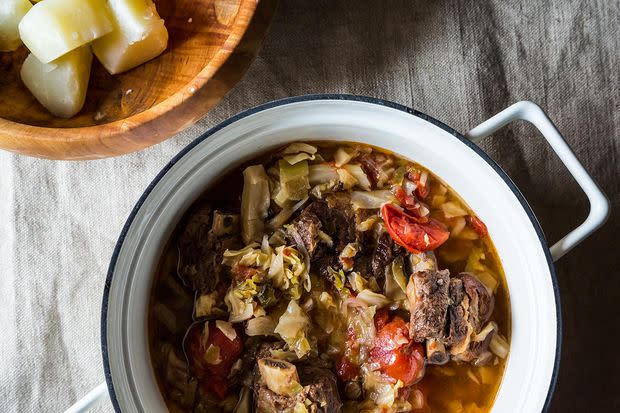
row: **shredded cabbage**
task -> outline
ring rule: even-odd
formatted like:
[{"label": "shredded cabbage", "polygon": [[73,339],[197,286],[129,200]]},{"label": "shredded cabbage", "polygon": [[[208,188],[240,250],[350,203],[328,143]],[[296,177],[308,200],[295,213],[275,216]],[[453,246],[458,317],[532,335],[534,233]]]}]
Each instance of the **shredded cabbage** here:
[{"label": "shredded cabbage", "polygon": [[195,308],[195,314],[197,318],[203,317],[207,317],[211,315],[217,306],[217,292],[210,292],[212,293],[200,295],[196,301]]},{"label": "shredded cabbage", "polygon": [[371,188],[371,183],[368,178],[366,174],[363,170],[359,164],[347,164],[342,167],[342,169],[346,170],[349,174],[353,176],[357,182],[357,185],[366,191],[369,191]]},{"label": "shredded cabbage", "polygon": [[267,275],[275,287],[283,291],[287,291],[295,298],[299,298],[301,291],[297,289],[300,282],[306,290],[310,292],[311,282],[309,274],[309,270],[303,260],[299,251],[292,247],[286,246],[276,247],[275,252],[272,256],[271,261],[272,262]]},{"label": "shredded cabbage", "polygon": [[309,165],[309,173],[308,177],[310,185],[314,186],[322,184],[326,184],[332,182],[339,183],[339,176],[335,168],[331,165],[326,163],[320,164]]},{"label": "shredded cabbage", "polygon": [[264,220],[267,216],[270,203],[269,180],[262,165],[255,165],[246,168],[243,172],[244,182],[241,200],[242,237],[245,243],[247,244],[253,241],[260,241],[263,235],[264,227]]},{"label": "shredded cabbage", "polygon": [[257,243],[253,243],[240,250],[224,250],[222,264],[232,266],[236,264],[250,267],[254,267],[266,270],[271,265],[271,254],[263,252],[259,247],[261,246]]},{"label": "shredded cabbage", "polygon": [[310,187],[308,180],[308,161],[302,161],[292,165],[285,160],[278,161],[279,173],[279,181],[280,187],[274,199],[279,206],[284,207],[288,201],[297,201],[302,200],[307,197],[308,191]]},{"label": "shredded cabbage", "polygon": [[362,232],[368,231],[372,229],[376,223],[380,220],[379,216],[375,215],[372,215],[360,223],[356,225],[356,230]]},{"label": "shredded cabbage", "polygon": [[353,175],[343,168],[339,168],[338,170],[337,168],[337,173],[344,189],[347,190],[351,189],[353,187],[358,184],[358,182],[354,175]]},{"label": "shredded cabbage", "polygon": [[341,167],[351,161],[354,157],[358,155],[358,151],[354,148],[344,147],[339,147],[336,151],[334,157],[334,162],[337,167]]},{"label": "shredded cabbage", "polygon": [[357,254],[359,247],[360,246],[356,243],[348,243],[343,249],[339,256],[341,258],[353,258]]},{"label": "shredded cabbage", "polygon": [[309,198],[305,196],[305,198],[298,202],[292,205],[285,205],[278,214],[274,217],[266,224],[269,229],[277,229],[283,226],[293,214],[305,204]]},{"label": "shredded cabbage", "polygon": [[218,328],[231,342],[237,337],[237,333],[231,323],[223,320],[216,320],[215,322],[216,328]]},{"label": "shredded cabbage", "polygon": [[283,155],[295,154],[301,152],[305,152],[313,155],[317,153],[318,149],[314,146],[306,143],[300,142],[296,142],[291,144],[285,148],[280,152]]},{"label": "shredded cabbage", "polygon": [[240,298],[234,293],[234,289],[230,288],[227,293],[224,299],[228,309],[229,315],[229,321],[233,323],[241,322],[247,320],[253,316],[253,304],[251,300],[249,301]]},{"label": "shredded cabbage", "polygon": [[310,351],[310,344],[306,336],[307,329],[310,325],[310,320],[295,300],[291,300],[288,305],[286,311],[282,314],[274,331],[285,341],[291,350],[295,351],[298,358],[302,357]]},{"label": "shredded cabbage", "polygon": [[333,283],[337,290],[341,290],[344,288],[346,277],[343,270],[341,269],[338,271],[334,270],[332,267],[328,267],[328,272],[331,278]]},{"label": "shredded cabbage", "polygon": [[276,325],[275,321],[269,316],[262,316],[248,320],[245,331],[248,336],[257,336],[262,335],[267,336],[273,334],[275,329]]},{"label": "shredded cabbage", "polygon": [[358,293],[367,288],[367,283],[365,279],[359,274],[356,272],[351,272],[347,277],[352,289],[356,292]]},{"label": "shredded cabbage", "polygon": [[377,190],[373,191],[351,191],[351,201],[353,205],[356,209],[376,209],[381,208],[384,203],[391,202],[394,200],[394,195],[388,190]]},{"label": "shredded cabbage", "polygon": [[207,349],[204,356],[204,361],[209,364],[214,365],[220,364],[222,360],[220,356],[220,350],[219,346],[218,346],[211,344]]},{"label": "shredded cabbage", "polygon": [[357,295],[357,299],[361,301],[370,306],[374,306],[377,308],[381,308],[388,305],[392,302],[382,294],[376,293],[368,289],[364,289]]}]

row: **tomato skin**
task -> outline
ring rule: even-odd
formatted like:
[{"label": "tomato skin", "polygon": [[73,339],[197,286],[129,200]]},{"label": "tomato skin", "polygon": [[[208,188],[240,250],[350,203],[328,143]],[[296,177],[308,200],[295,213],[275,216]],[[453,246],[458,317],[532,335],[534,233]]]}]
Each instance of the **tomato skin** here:
[{"label": "tomato skin", "polygon": [[381,371],[396,380],[401,380],[406,387],[415,383],[421,378],[424,367],[424,350],[421,344],[413,342],[409,337],[409,333],[408,326],[402,318],[396,316],[389,322],[382,327],[377,333],[376,340],[374,345],[370,352],[371,360],[379,364]]},{"label": "tomato skin", "polygon": [[488,235],[488,230],[484,222],[477,217],[473,215],[468,215],[467,217],[467,221],[478,235],[481,237],[486,237],[484,236]]},{"label": "tomato skin", "polygon": [[[240,332],[236,326],[234,327],[237,332],[237,336],[231,341],[220,329],[216,327],[215,321],[207,321],[203,323],[196,323],[191,326],[186,335],[184,342],[184,347],[185,351],[188,356],[190,364],[196,376],[200,379],[203,389],[221,399],[225,398],[228,388],[228,383],[227,378],[231,370],[233,365],[239,358],[243,350],[243,343]],[[205,361],[205,356],[207,351],[211,345],[219,347],[219,357],[221,361],[217,364],[210,364]],[[204,328],[208,328],[208,336],[207,341],[203,339]]]},{"label": "tomato skin", "polygon": [[407,249],[409,251],[416,254],[423,251],[430,251],[436,249],[448,239],[450,234],[443,224],[431,218],[418,218],[411,216],[394,204],[387,203],[382,206],[381,214],[385,223],[388,232],[395,242]]}]

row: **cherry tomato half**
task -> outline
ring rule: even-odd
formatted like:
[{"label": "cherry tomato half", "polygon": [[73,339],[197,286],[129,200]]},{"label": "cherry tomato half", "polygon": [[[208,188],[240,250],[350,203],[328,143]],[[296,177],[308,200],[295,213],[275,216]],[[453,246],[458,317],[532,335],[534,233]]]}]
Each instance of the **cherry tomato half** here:
[{"label": "cherry tomato half", "polygon": [[[208,321],[193,324],[189,329],[186,335],[183,345],[191,367],[195,374],[201,381],[202,387],[208,392],[215,395],[221,399],[226,396],[228,386],[227,379],[233,365],[239,358],[243,350],[243,344],[239,330],[236,326],[233,327],[237,333],[236,337],[232,341],[217,327],[215,321]],[[206,360],[208,351],[211,346],[218,347],[219,356],[216,363],[210,363]]]},{"label": "cherry tomato half", "polygon": [[416,253],[423,251],[428,251],[436,249],[448,239],[450,234],[443,224],[431,218],[427,219],[419,219],[410,215],[394,204],[387,203],[383,205],[381,213],[387,229],[390,235],[396,243],[404,247],[411,252]]},{"label": "cherry tomato half", "polygon": [[408,386],[420,380],[424,371],[424,350],[421,344],[415,342],[409,338],[408,326],[402,318],[396,316],[389,322],[382,327],[377,333],[374,345],[370,352],[371,360],[379,365],[381,371],[396,380],[401,380],[404,384],[404,386]]}]

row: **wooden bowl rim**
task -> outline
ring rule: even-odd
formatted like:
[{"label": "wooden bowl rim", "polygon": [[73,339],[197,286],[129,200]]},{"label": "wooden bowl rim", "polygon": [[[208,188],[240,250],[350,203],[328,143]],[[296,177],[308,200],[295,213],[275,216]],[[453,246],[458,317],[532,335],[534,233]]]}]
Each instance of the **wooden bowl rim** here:
[{"label": "wooden bowl rim", "polygon": [[[10,135],[13,140],[27,140],[31,142],[45,142],[62,140],[64,142],[88,142],[92,140],[100,140],[129,132],[177,108],[186,100],[191,97],[208,82],[226,61],[240,41],[250,24],[257,7],[258,0],[239,0],[239,11],[235,17],[234,23],[229,26],[231,32],[223,44],[210,60],[213,64],[209,64],[192,79],[172,95],[146,110],[126,118],[107,123],[103,123],[98,125],[77,127],[45,127],[16,122],[0,117],[0,135]],[[247,22],[243,25],[244,10],[250,11]],[[100,130],[107,130],[104,134],[94,133]],[[11,150],[15,149],[5,147],[4,149]],[[235,29],[239,30],[237,35]]]}]

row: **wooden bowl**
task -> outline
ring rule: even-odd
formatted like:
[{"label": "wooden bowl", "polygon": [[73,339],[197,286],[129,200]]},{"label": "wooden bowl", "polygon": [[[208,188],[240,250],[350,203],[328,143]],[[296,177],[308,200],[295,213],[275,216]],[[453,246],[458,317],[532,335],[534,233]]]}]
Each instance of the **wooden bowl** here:
[{"label": "wooden bowl", "polygon": [[93,159],[129,153],[163,141],[202,118],[214,104],[209,104],[208,88],[202,88],[223,64],[237,45],[248,27],[257,6],[257,0],[155,0],[159,12],[164,20],[170,36],[168,48],[161,56],[124,74],[112,76],[94,59],[85,106],[81,112],[71,119],[56,118],[44,109],[27,90],[20,80],[19,71],[28,51],[24,46],[12,53],[0,53],[0,148],[28,155],[53,159]]}]

